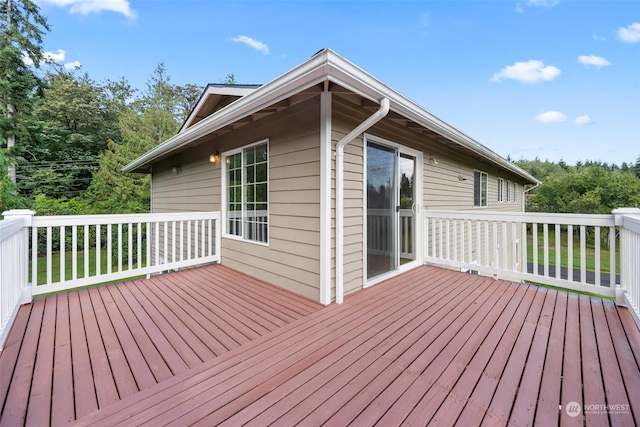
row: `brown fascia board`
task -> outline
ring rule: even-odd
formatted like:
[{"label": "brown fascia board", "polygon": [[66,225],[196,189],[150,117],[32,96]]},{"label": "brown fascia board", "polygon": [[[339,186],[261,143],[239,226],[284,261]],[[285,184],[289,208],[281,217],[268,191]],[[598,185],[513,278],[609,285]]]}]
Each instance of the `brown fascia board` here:
[{"label": "brown fascia board", "polygon": [[187,145],[205,135],[309,88],[324,81],[329,81],[377,103],[383,98],[388,98],[392,110],[444,137],[463,148],[476,153],[482,158],[521,177],[534,184],[541,182],[517,166],[432,114],[425,109],[329,49],[325,49],[291,70],[200,121],[146,153],[123,168],[124,172],[146,172],[153,162],[168,156],[171,152]]}]

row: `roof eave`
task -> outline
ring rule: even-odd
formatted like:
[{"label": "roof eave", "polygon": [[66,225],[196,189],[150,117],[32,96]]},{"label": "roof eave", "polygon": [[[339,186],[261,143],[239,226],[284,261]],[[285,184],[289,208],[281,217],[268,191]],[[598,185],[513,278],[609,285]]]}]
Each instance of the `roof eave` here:
[{"label": "roof eave", "polygon": [[248,94],[171,138],[127,165],[122,170],[126,172],[145,172],[145,168],[164,155],[188,144],[193,141],[259,110],[301,91],[327,80],[331,81],[368,99],[378,102],[383,97],[389,98],[392,110],[441,135],[461,146],[476,153],[493,163],[502,167],[534,184],[541,182],[520,168],[435,116],[419,105],[383,83],[360,68],[329,49],[325,49],[300,65]]}]

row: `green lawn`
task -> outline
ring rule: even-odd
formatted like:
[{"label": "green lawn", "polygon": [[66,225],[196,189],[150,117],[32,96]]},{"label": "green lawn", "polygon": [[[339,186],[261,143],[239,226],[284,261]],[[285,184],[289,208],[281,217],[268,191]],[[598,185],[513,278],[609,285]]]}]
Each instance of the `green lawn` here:
[{"label": "green lawn", "polygon": [[[573,234],[574,241],[573,248],[573,261],[572,266],[574,270],[580,270],[580,254],[579,230],[574,229]],[[596,272],[595,263],[595,243],[586,242],[586,270],[592,272]],[[600,253],[600,257],[601,273],[608,273],[611,271],[610,258],[610,250],[601,244]],[[560,259],[562,267],[569,267],[568,256],[567,232],[562,230],[561,235]],[[555,266],[556,262],[555,230],[550,229],[548,233],[549,249],[549,266]],[[543,232],[538,230],[538,264],[544,265],[544,247]],[[529,263],[533,263],[533,237],[528,233],[527,252],[527,259]],[[620,266],[619,251],[616,252],[616,273],[619,274]]]},{"label": "green lawn", "polygon": [[[47,274],[46,270],[47,264],[47,256],[38,257],[37,271],[37,284],[40,285],[46,284],[47,280]],[[54,252],[51,257],[52,269],[52,282],[56,282],[60,280],[60,259],[61,257],[59,252]],[[72,252],[66,252],[64,265],[65,279],[69,281],[73,276]],[[92,248],[89,253],[88,277],[96,276],[96,250]],[[77,251],[77,269],[78,267],[77,277],[81,278],[85,277],[84,251]],[[107,250],[102,250],[100,254],[100,268],[101,274],[106,273],[108,263]],[[112,272],[117,271],[118,266],[117,253],[112,258]],[[123,270],[127,268],[128,259],[127,254],[123,254]],[[28,276],[31,278],[32,265],[30,263],[29,267],[30,271]],[[146,257],[146,253],[142,253],[143,265]],[[134,262],[133,268],[137,268],[137,263]]]}]

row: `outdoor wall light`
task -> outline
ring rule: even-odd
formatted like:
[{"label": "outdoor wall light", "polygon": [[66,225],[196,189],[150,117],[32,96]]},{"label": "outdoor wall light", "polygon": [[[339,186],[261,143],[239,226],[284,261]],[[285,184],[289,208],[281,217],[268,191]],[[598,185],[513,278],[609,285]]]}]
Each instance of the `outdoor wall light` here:
[{"label": "outdoor wall light", "polygon": [[174,174],[180,174],[181,172],[181,166],[179,165],[175,165],[177,166],[173,166],[172,170]]},{"label": "outdoor wall light", "polygon": [[432,154],[429,154],[429,157],[426,158],[431,161],[432,164],[437,165],[438,163],[438,161],[434,158]]},{"label": "outdoor wall light", "polygon": [[218,162],[220,158],[220,155],[217,151],[215,154],[211,154],[209,157],[209,162],[214,164]]}]

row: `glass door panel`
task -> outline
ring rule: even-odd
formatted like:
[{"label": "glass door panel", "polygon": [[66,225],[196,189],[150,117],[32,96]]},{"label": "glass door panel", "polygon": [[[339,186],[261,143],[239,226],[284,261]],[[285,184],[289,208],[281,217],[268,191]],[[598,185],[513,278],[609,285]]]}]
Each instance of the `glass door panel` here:
[{"label": "glass door panel", "polygon": [[394,270],[397,268],[398,257],[396,208],[397,204],[397,192],[396,149],[369,142],[367,146],[367,257],[367,280]]},{"label": "glass door panel", "polygon": [[399,177],[399,239],[400,265],[402,265],[416,260],[416,240],[415,235],[417,216],[417,199],[415,191],[414,178],[416,175],[416,158],[402,152],[399,157],[399,165],[398,169]]}]

